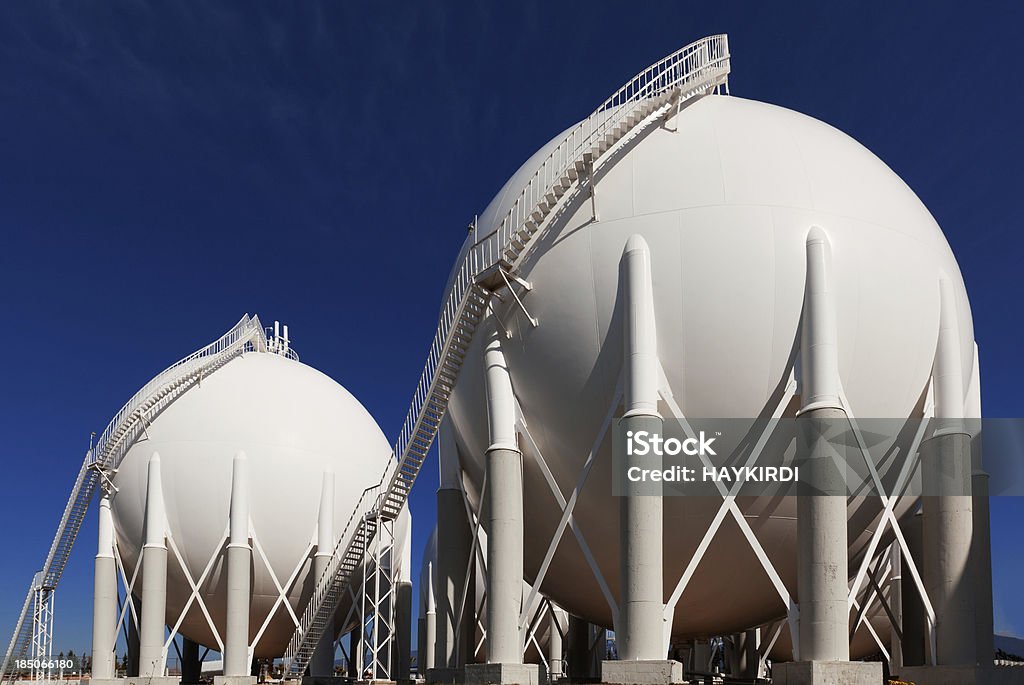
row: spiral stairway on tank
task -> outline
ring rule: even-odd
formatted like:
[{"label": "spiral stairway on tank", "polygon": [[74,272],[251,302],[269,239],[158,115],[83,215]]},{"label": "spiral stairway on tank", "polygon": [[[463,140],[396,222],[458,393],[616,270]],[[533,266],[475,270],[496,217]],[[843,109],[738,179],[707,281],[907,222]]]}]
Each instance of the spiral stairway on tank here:
[{"label": "spiral stairway on tank", "polygon": [[[330,565],[319,579],[285,653],[286,677],[301,678],[324,631],[379,525],[398,517],[436,435],[468,348],[495,292],[504,289],[522,306],[513,284],[530,288],[516,273],[523,258],[557,207],[582,194],[595,192],[595,174],[616,149],[694,99],[727,88],[730,65],[727,37],[723,34],[703,38],[671,54],[634,77],[581,122],[572,128],[546,157],[499,222],[468,250],[454,277],[443,306],[434,339],[391,459],[378,484],[363,493],[340,537]],[[268,342],[258,318],[246,315],[224,336],[162,372],[138,392],[115,416],[92,449],[87,452],[43,567],[32,582],[0,671],[0,683],[16,678],[15,662],[39,651],[38,636],[49,632],[39,622],[40,608],[49,606],[94,493],[148,425],[148,419],[235,357],[247,351],[266,351]]]}]

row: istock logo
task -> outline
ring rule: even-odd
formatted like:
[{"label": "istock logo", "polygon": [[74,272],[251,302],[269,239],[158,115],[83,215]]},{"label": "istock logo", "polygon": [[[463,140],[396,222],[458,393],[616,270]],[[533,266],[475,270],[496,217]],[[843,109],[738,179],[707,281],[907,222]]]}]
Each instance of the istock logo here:
[{"label": "istock logo", "polygon": [[716,452],[710,447],[716,438],[714,437],[708,438],[703,430],[695,437],[682,440],[674,438],[665,439],[659,434],[646,431],[627,431],[626,435],[627,445],[627,456],[645,456],[651,454],[658,456],[675,456],[681,454],[692,456],[716,456]]}]

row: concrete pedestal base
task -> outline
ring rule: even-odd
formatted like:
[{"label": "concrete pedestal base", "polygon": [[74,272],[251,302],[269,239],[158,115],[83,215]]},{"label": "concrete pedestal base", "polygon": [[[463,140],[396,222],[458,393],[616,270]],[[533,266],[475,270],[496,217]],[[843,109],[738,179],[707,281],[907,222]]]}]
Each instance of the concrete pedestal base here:
[{"label": "concrete pedestal base", "polygon": [[[133,677],[102,679],[93,679],[89,681],[91,685],[179,685],[180,681],[180,677],[176,676],[154,676],[150,677]],[[256,682],[254,677],[253,682]]]},{"label": "concrete pedestal base", "polygon": [[534,664],[519,664],[494,663],[490,664],[467,664],[464,673],[464,685],[539,685],[540,679],[539,667]]},{"label": "concrete pedestal base", "polygon": [[214,685],[256,685],[257,681],[257,677],[253,676],[214,676]]},{"label": "concrete pedestal base", "polygon": [[[301,681],[302,685],[343,685],[352,682],[347,678],[335,676],[304,676]],[[233,685],[231,684],[224,684],[227,685]]]},{"label": "concrete pedestal base", "polygon": [[898,674],[901,679],[923,685],[1024,685],[1024,667],[986,667],[965,665],[963,666],[909,666],[901,668]]},{"label": "concrete pedestal base", "polygon": [[[882,664],[877,662],[823,661],[781,662],[772,666],[772,685],[877,685],[882,682]],[[931,681],[926,681],[928,685],[932,685]]]},{"label": "concrete pedestal base", "polygon": [[679,661],[669,660],[606,660],[601,662],[601,682],[616,685],[668,685],[684,682],[682,665]]},{"label": "concrete pedestal base", "polygon": [[[133,677],[102,679],[93,679],[89,681],[91,685],[179,685],[180,681],[180,677],[176,676],[154,676],[150,677]],[[254,677],[253,682],[256,682]]]},{"label": "concrete pedestal base", "polygon": [[425,680],[428,685],[454,685],[461,682],[462,678],[462,669],[448,668],[432,668],[426,670]]}]

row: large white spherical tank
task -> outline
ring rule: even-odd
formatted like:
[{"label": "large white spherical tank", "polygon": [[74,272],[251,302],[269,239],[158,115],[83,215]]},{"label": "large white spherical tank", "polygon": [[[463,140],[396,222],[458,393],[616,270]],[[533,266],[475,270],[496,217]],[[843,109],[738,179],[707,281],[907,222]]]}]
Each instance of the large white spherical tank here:
[{"label": "large white spherical tank", "polygon": [[[226,573],[225,543],[231,494],[233,457],[241,450],[246,454],[253,554],[250,645],[278,600],[280,583],[295,613],[301,615],[316,581],[311,571],[324,472],[334,472],[334,535],[339,537],[364,489],[377,484],[392,453],[386,438],[365,408],[337,382],[311,367],[277,354],[252,352],[231,361],[192,388],[162,411],[128,452],[113,479],[118,490],[112,502],[118,546],[129,573],[135,568],[144,536],[148,464],[154,452],[159,453],[169,537],[166,623],[173,626],[190,597],[190,585],[177,559],[176,549],[196,582],[211,565],[200,595],[222,640],[225,631]],[[283,604],[265,629],[254,650],[257,657],[281,656],[295,627]],[[188,638],[217,650],[217,642],[201,610],[194,602],[179,630]],[[408,535],[408,514],[404,514],[395,530],[401,541]]]},{"label": "large white spherical tank", "polygon": [[[539,237],[521,265],[521,275],[533,285],[522,301],[539,325],[533,328],[511,297],[496,307],[512,336],[503,343],[514,389],[531,434],[566,498],[573,489],[616,390],[624,353],[618,265],[628,237],[640,233],[650,246],[659,357],[675,400],[688,417],[755,418],[781,393],[798,339],[804,288],[806,235],[815,224],[827,233],[832,253],[831,283],[837,311],[839,372],[854,415],[863,418],[920,417],[935,353],[939,316],[939,278],[949,278],[955,290],[965,382],[972,373],[973,333],[968,301],[959,269],[939,227],[918,198],[892,170],[856,141],[826,124],[790,110],[729,96],[706,96],[628,143],[604,165],[597,182],[598,222],[593,220],[590,197],[578,195]],[[758,625],[786,611],[736,523],[728,516],[677,606],[673,627],[674,638],[719,634]],[[605,440],[573,514],[605,580],[619,600],[619,500],[611,496],[611,434]],[[488,433],[483,384],[482,334],[477,333],[449,406],[462,462],[473,490],[481,490]],[[611,628],[611,613],[573,534],[565,533],[541,590],[571,612]],[[716,497],[669,497],[665,499],[665,596],[669,597],[721,503]],[[746,518],[788,588],[797,596],[795,501],[748,498],[741,503]],[[526,498],[525,567],[528,581],[535,578],[561,514],[536,461],[527,453],[523,460]],[[875,498],[851,503],[848,533],[853,564],[876,526],[881,503]],[[511,181],[482,216],[481,228],[503,215],[542,154],[538,153]],[[794,400],[784,414],[793,417],[799,405]]]}]

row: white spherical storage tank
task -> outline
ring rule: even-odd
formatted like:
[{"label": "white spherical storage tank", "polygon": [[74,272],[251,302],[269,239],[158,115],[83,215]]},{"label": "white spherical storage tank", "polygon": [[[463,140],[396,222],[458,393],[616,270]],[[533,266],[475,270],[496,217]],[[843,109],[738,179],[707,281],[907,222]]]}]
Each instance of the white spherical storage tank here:
[{"label": "white spherical storage tank", "polygon": [[[760,417],[787,385],[799,339],[805,287],[806,242],[813,226],[826,235],[831,251],[831,287],[835,304],[839,378],[854,417],[903,418],[922,416],[939,335],[940,279],[951,285],[960,340],[960,364],[965,382],[973,373],[974,340],[969,304],[959,268],[937,223],[907,185],[869,150],[833,127],[792,110],[731,96],[707,94],[621,145],[597,172],[595,198],[580,192],[555,211],[517,268],[532,289],[492,305],[508,334],[501,342],[513,390],[531,436],[563,495],[572,493],[621,380],[624,347],[620,261],[629,237],[639,234],[649,246],[658,355],[672,397],[686,417]],[[737,524],[727,517],[675,607],[672,639],[727,634],[777,619],[787,611]],[[619,504],[612,495],[611,432],[607,433],[573,513],[601,575],[617,600],[620,584]],[[473,498],[482,490],[489,439],[483,355],[485,334],[475,335],[451,399],[450,412],[460,458]],[[612,611],[580,545],[570,532],[562,536],[540,591],[572,613],[611,629]],[[664,597],[668,599],[722,502],[708,496],[664,498]],[[783,581],[798,598],[796,504],[791,499],[740,498],[742,512]],[[525,501],[525,580],[534,582],[562,513],[530,444],[522,444]],[[487,208],[465,250],[498,224],[557,138],[523,166]],[[851,574],[881,516],[879,498],[850,500],[848,534]],[[794,417],[800,405],[794,398],[782,415]],[[659,410],[666,418],[673,413],[663,401]]]},{"label": "white spherical storage tank", "polygon": [[[317,579],[312,574],[324,477],[333,480],[333,536],[340,537],[364,489],[377,485],[391,456],[391,446],[369,413],[345,388],[319,371],[279,353],[250,351],[229,361],[169,405],[147,427],[144,435],[128,450],[113,479],[117,490],[111,501],[118,547],[129,578],[137,565],[146,538],[148,469],[154,454],[158,454],[167,529],[167,572],[166,625],[173,627],[180,620],[179,633],[216,651],[225,638],[229,525],[235,456],[244,453],[252,555],[248,643],[255,657],[281,656],[296,627],[291,613],[301,616]],[[407,511],[395,527],[399,546],[409,533]],[[138,597],[146,581],[143,572],[132,590]],[[196,597],[191,599],[193,582],[200,587]],[[347,602],[337,612],[344,619]],[[346,629],[336,620],[336,630]]]}]

